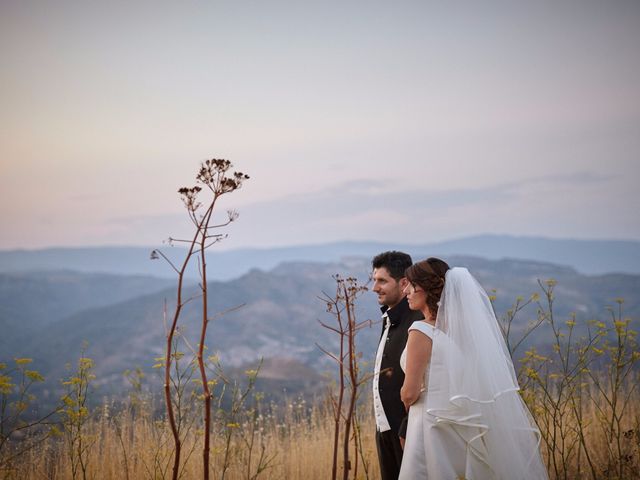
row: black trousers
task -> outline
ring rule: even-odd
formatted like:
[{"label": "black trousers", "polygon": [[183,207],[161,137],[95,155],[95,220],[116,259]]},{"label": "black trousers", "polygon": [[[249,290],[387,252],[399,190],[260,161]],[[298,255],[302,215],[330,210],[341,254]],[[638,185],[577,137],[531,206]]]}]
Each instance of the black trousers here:
[{"label": "black trousers", "polygon": [[376,431],[376,444],[381,473],[382,480],[397,480],[399,475],[403,451],[400,442],[398,434],[392,430],[382,432]]}]

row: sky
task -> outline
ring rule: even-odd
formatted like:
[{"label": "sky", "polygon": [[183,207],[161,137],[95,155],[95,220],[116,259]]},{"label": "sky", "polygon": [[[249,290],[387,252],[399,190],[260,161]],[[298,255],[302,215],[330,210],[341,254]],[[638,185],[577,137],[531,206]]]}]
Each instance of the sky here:
[{"label": "sky", "polygon": [[193,185],[201,160],[224,157],[251,177],[238,192],[226,196],[219,211],[232,207],[241,213],[220,248],[287,246],[345,240],[380,240],[419,244],[486,233],[586,239],[640,239],[639,201],[640,157],[640,2],[634,1],[376,1],[111,1],[107,2],[6,0],[0,1],[0,222],[0,249],[33,249],[57,246],[157,245],[167,238],[187,235],[191,229],[176,189]]}]

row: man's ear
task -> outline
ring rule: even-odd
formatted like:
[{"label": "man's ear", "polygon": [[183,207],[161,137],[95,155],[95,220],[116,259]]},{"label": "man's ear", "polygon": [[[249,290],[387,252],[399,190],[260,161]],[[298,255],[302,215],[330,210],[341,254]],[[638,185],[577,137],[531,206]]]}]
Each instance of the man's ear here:
[{"label": "man's ear", "polygon": [[408,286],[409,282],[407,278],[406,277],[402,277],[398,282],[401,289],[403,290]]}]

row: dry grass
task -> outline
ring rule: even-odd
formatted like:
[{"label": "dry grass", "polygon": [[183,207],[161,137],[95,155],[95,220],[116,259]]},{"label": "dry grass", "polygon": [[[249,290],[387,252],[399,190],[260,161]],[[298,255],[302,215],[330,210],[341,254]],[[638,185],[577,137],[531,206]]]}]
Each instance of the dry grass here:
[{"label": "dry grass", "polygon": [[[319,406],[306,411],[303,404],[293,402],[288,405],[282,419],[272,415],[258,416],[254,425],[229,426],[234,431],[229,451],[231,459],[229,468],[223,476],[222,470],[227,449],[224,435],[214,435],[212,439],[211,472],[214,478],[240,479],[255,478],[257,465],[262,451],[268,458],[268,465],[257,478],[282,479],[325,479],[331,476],[333,426],[331,415]],[[110,414],[106,408],[99,415],[88,422],[84,434],[87,441],[92,443],[87,461],[87,477],[108,480],[170,478],[173,455],[171,433],[166,422],[153,420],[149,415],[138,415],[136,419],[129,413]],[[70,456],[64,454],[67,449],[66,440],[60,437],[48,440],[24,455],[11,471],[4,471],[4,478],[29,479],[73,479]],[[182,479],[202,478],[202,433],[192,429],[186,437],[183,449]],[[364,430],[365,453],[372,479],[378,479],[373,429],[370,416]],[[251,439],[252,426],[256,426],[252,453],[245,442]],[[366,478],[361,464],[359,478]],[[83,478],[79,473],[76,478]]]},{"label": "dry grass", "polygon": [[[589,478],[632,479],[640,478],[640,392],[632,386],[638,382],[637,376],[621,389],[622,395],[628,395],[628,403],[623,413],[614,415],[609,395],[603,395],[594,384],[583,385],[581,393],[570,398],[554,397],[556,409],[550,405],[549,399],[545,399],[541,391],[524,391],[525,397],[529,395],[527,401],[541,431],[542,437],[541,450],[552,479],[585,479]],[[572,400],[576,400],[577,409],[572,408]]]},{"label": "dry grass", "polygon": [[[257,477],[272,479],[325,479],[331,477],[333,426],[331,413],[319,405],[309,409],[301,402],[290,402],[281,416],[256,414],[255,421],[231,426],[217,425],[218,433],[213,435],[211,472],[214,478],[239,479],[256,478],[256,469],[261,452],[267,455],[268,465]],[[170,431],[165,421],[154,420],[149,413],[113,412],[104,407],[85,424],[84,438],[91,445],[87,459],[87,478],[109,480],[170,478],[173,451]],[[67,453],[68,440],[63,437],[49,439],[31,450],[13,465],[13,469],[2,472],[4,478],[29,479],[72,479],[71,458]],[[615,465],[611,465],[610,452],[615,451],[601,426],[600,417],[602,413],[590,397],[584,396],[582,430],[590,449],[596,453],[597,478],[617,478]],[[623,420],[626,458],[616,459],[628,465],[622,478],[635,478],[639,462],[640,396],[636,390]],[[183,453],[182,479],[202,478],[201,452],[203,435],[193,427],[186,433]],[[368,409],[363,409],[362,428],[365,460],[369,466],[366,474],[360,459],[357,478],[379,479],[373,433],[375,428],[373,418]],[[585,468],[584,457],[576,450],[560,476],[550,469],[551,478],[592,478],[592,474]],[[566,432],[576,433],[578,425],[565,422]],[[226,448],[224,433],[232,431],[230,449]],[[223,476],[223,465],[226,452],[230,458],[229,467]],[[543,454],[548,461],[548,453],[542,445]],[[248,443],[253,438],[253,448],[249,448]],[[83,478],[80,471],[75,478]]]}]

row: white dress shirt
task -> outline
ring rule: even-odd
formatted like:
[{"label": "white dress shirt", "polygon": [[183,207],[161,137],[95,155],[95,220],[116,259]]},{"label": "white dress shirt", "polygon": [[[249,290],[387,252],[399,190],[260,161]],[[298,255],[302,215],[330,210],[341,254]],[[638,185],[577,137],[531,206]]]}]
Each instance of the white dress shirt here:
[{"label": "white dress shirt", "polygon": [[379,394],[379,381],[380,369],[382,361],[383,353],[389,330],[391,323],[386,311],[382,316],[382,318],[385,323],[385,327],[378,347],[375,361],[373,382],[373,393],[374,411],[377,430],[381,432],[387,431],[391,429],[382,404]]}]

